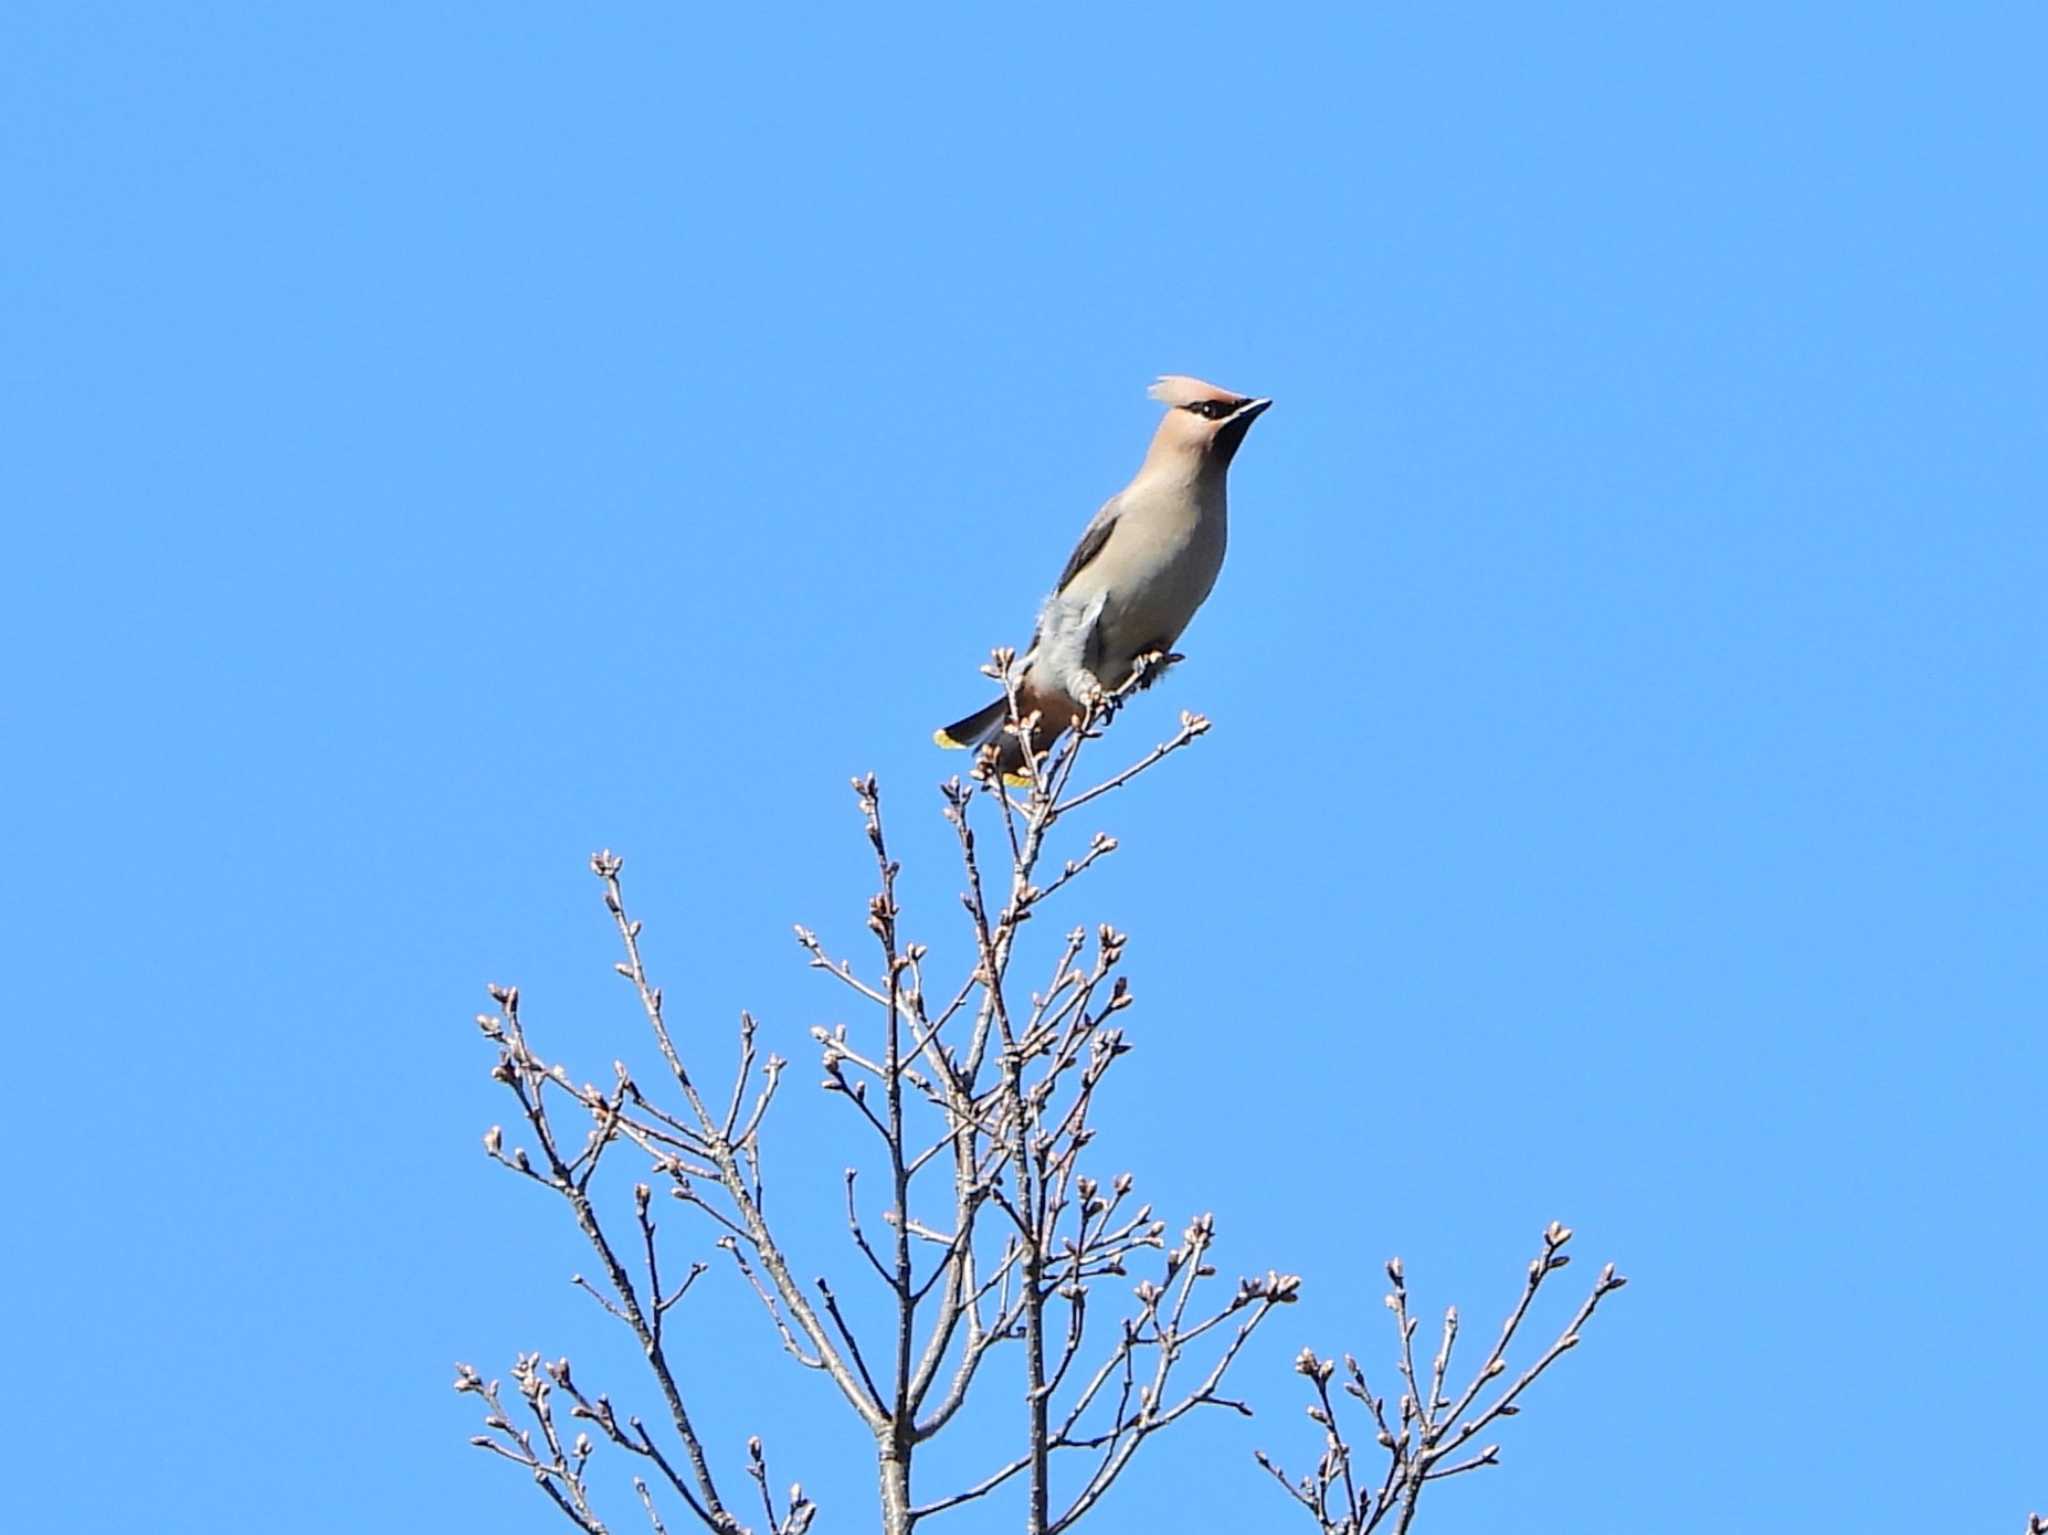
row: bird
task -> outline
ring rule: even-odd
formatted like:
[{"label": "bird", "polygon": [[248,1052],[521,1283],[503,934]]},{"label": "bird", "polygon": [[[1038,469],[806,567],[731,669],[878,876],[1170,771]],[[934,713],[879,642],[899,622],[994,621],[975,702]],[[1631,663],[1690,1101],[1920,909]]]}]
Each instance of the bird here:
[{"label": "bird", "polygon": [[1013,664],[1008,681],[1016,691],[1020,716],[1038,715],[1029,758],[1017,733],[1007,730],[1007,694],[933,733],[942,748],[975,750],[996,742],[996,767],[1012,782],[1027,780],[1031,757],[1040,757],[1093,704],[1129,683],[1140,657],[1174,660],[1171,648],[1212,590],[1224,558],[1227,539],[1227,472],[1253,421],[1270,407],[1271,399],[1240,395],[1186,375],[1161,376],[1148,393],[1167,407],[1137,474],[1088,523],[1039,614],[1031,643]]}]

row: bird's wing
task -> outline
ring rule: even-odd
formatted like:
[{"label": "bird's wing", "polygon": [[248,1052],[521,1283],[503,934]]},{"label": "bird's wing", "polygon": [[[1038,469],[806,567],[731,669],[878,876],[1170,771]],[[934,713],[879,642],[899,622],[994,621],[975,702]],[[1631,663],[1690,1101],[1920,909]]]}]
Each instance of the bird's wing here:
[{"label": "bird's wing", "polygon": [[[1118,520],[1120,497],[1112,496],[1098,511],[1085,529],[1061,573],[1046,607],[1050,608],[1073,581],[1100,553],[1110,539]],[[1024,653],[1027,659],[1037,654],[1045,629],[1045,610],[1042,609],[1031,640]]]},{"label": "bird's wing", "polygon": [[1121,497],[1112,497],[1102,506],[1088,525],[1065,565],[1054,588],[1056,594],[1062,592],[1101,551],[1109,540],[1117,523]]}]

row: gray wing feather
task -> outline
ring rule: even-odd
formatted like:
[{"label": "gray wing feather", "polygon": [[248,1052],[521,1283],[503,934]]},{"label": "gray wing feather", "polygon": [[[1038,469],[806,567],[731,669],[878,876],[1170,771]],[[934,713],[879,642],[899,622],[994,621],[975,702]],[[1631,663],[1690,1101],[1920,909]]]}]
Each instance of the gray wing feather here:
[{"label": "gray wing feather", "polygon": [[[1057,598],[1086,567],[1097,557],[1108,542],[1117,523],[1120,497],[1112,496],[1098,511],[1085,529],[1061,573],[1054,589],[1053,597]],[[1026,650],[1027,657],[1037,652],[1044,634],[1044,616],[1042,612]]]},{"label": "gray wing feather", "polygon": [[1054,588],[1055,593],[1062,592],[1099,553],[1108,542],[1117,523],[1120,497],[1113,497],[1102,506],[1086,528],[1062,571]]}]

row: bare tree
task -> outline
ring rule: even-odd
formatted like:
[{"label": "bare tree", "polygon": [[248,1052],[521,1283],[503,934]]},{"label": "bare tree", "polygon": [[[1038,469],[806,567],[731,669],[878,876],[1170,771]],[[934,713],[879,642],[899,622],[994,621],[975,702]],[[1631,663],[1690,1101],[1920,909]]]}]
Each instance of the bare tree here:
[{"label": "bare tree", "polygon": [[1385,1298],[1397,1331],[1397,1367],[1403,1387],[1395,1414],[1388,1416],[1385,1399],[1373,1393],[1356,1358],[1345,1355],[1342,1393],[1360,1403],[1370,1419],[1367,1430],[1387,1458],[1384,1472],[1376,1478],[1361,1471],[1330,1387],[1337,1364],[1304,1348],[1294,1367],[1309,1380],[1314,1399],[1307,1413],[1324,1431],[1324,1450],[1312,1473],[1294,1482],[1261,1450],[1256,1459],[1315,1520],[1322,1535],[1368,1535],[1391,1516],[1397,1535],[1410,1531],[1426,1485],[1498,1462],[1498,1444],[1477,1442],[1496,1421],[1519,1414],[1521,1396],[1550,1366],[1575,1346],[1601,1300],[1627,1283],[1610,1262],[1555,1340],[1508,1382],[1508,1354],[1547,1278],[1567,1265],[1571,1230],[1553,1221],[1543,1234],[1541,1252],[1529,1264],[1521,1292],[1489,1353],[1455,1397],[1450,1394],[1452,1355],[1460,1327],[1456,1306],[1445,1311],[1438,1351],[1428,1366],[1427,1389],[1416,1364],[1413,1342],[1419,1319],[1410,1312],[1403,1262],[1396,1256],[1385,1267],[1392,1288]]},{"label": "bare tree", "polygon": [[[1173,1238],[1123,1173],[1105,1178],[1083,1170],[1101,1083],[1130,1046],[1113,1020],[1131,1001],[1120,973],[1127,939],[1109,925],[1066,933],[1037,992],[1016,979],[1024,927],[1117,845],[1099,833],[1048,876],[1052,835],[1068,817],[1197,740],[1208,722],[1184,713],[1179,731],[1134,763],[1088,788],[1075,788],[1078,763],[1124,700],[1171,658],[1157,657],[1039,760],[1019,793],[1007,792],[985,751],[972,778],[943,786],[944,812],[956,834],[973,955],[963,974],[933,991],[925,974],[926,946],[904,935],[876,780],[853,784],[877,872],[866,920],[877,950],[871,967],[834,957],[810,930],[796,929],[811,965],[858,995],[872,1020],[864,1030],[815,1030],[827,1098],[843,1106],[858,1151],[844,1173],[845,1236],[853,1269],[881,1292],[886,1329],[857,1329],[830,1276],[801,1279],[789,1239],[765,1214],[766,1136],[786,1062],[758,1056],[755,1021],[741,1016],[738,1066],[726,1091],[711,1095],[651,972],[610,851],[590,861],[624,954],[616,968],[632,987],[669,1079],[657,1088],[616,1062],[608,1087],[584,1082],[533,1044],[515,986],[490,989],[499,1010],[478,1020],[498,1054],[491,1073],[515,1101],[517,1129],[484,1136],[489,1156],[563,1203],[597,1258],[596,1277],[575,1280],[638,1344],[663,1407],[658,1426],[583,1383],[567,1360],[522,1354],[512,1373],[518,1404],[467,1365],[454,1385],[483,1399],[485,1431],[471,1442],[519,1466],[572,1524],[592,1535],[608,1530],[587,1470],[603,1445],[627,1457],[644,1519],[664,1535],[664,1507],[715,1531],[802,1535],[817,1509],[797,1485],[778,1495],[759,1436],[747,1441],[745,1500],[690,1412],[669,1329],[706,1263],[680,1271],[655,1217],[657,1190],[689,1211],[759,1301],[767,1328],[794,1361],[827,1375],[875,1449],[882,1530],[892,1535],[1009,1485],[1022,1487],[1027,1532],[1057,1535],[1091,1512],[1146,1442],[1202,1406],[1250,1411],[1222,1393],[1225,1376],[1251,1334],[1299,1289],[1296,1277],[1269,1272],[1213,1294],[1215,1222],[1199,1214]],[[973,1482],[935,1492],[913,1482],[917,1451],[955,1423],[971,1391],[1008,1373],[1018,1448]],[[645,1178],[612,1201],[597,1176],[624,1147],[644,1158]],[[1010,729],[1030,745],[1032,724],[1011,694]],[[880,1180],[880,1209],[864,1197],[863,1168]],[[1009,677],[1012,656],[997,651],[990,674]]]}]

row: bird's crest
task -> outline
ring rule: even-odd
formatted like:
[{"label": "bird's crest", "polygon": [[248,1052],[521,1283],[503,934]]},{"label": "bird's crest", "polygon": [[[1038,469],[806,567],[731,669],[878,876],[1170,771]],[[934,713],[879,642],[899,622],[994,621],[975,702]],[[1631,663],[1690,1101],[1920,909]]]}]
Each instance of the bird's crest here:
[{"label": "bird's crest", "polygon": [[1171,407],[1185,407],[1207,400],[1235,403],[1242,397],[1191,376],[1167,375],[1159,378],[1148,392],[1152,398]]}]

